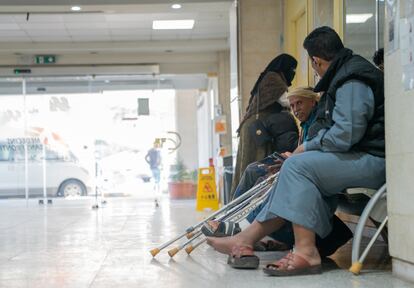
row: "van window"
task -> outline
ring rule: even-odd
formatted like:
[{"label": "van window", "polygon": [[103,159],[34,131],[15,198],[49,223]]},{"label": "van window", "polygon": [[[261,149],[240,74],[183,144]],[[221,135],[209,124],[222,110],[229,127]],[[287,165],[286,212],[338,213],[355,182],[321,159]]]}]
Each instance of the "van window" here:
[{"label": "van window", "polygon": [[6,145],[4,145],[0,144],[0,161],[10,161],[12,156],[11,155],[10,151]]}]

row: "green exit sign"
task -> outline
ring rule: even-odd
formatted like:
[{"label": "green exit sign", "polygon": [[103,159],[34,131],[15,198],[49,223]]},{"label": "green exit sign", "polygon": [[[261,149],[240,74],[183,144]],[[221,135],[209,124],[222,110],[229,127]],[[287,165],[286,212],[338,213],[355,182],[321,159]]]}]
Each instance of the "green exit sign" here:
[{"label": "green exit sign", "polygon": [[14,74],[17,75],[25,74],[29,74],[31,73],[31,69],[20,68],[16,68],[15,70],[14,68]]},{"label": "green exit sign", "polygon": [[52,64],[56,63],[56,56],[54,55],[36,55],[35,58],[35,63],[38,64]]}]

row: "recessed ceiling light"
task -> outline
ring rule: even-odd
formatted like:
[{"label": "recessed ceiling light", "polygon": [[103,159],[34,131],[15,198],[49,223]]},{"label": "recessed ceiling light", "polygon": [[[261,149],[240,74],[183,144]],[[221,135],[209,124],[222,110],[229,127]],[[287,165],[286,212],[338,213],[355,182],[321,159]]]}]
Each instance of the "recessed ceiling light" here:
[{"label": "recessed ceiling light", "polygon": [[350,14],[346,15],[346,23],[364,23],[374,15],[371,13],[367,13],[365,14]]},{"label": "recessed ceiling light", "polygon": [[154,20],[153,22],[152,29],[156,30],[173,29],[193,29],[195,21],[195,20],[190,19],[192,20]]},{"label": "recessed ceiling light", "polygon": [[79,6],[72,6],[71,9],[73,11],[79,11],[83,9]]},{"label": "recessed ceiling light", "polygon": [[174,9],[179,9],[183,6],[180,4],[173,4],[171,7]]}]

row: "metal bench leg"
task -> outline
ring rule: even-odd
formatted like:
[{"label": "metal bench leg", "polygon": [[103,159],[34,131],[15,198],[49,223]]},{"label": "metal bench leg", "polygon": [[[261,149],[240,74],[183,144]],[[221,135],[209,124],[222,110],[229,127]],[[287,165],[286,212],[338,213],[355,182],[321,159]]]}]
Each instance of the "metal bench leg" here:
[{"label": "metal bench leg", "polygon": [[378,237],[386,223],[389,217],[386,217],[370,242],[364,251],[363,255],[360,258],[360,248],[362,237],[363,231],[370,214],[372,210],[380,199],[386,195],[386,184],[384,184],[373,196],[367,204],[359,220],[355,230],[353,242],[352,247],[352,266],[348,270],[356,275],[359,274],[362,268],[362,264],[365,258],[373,244]]}]

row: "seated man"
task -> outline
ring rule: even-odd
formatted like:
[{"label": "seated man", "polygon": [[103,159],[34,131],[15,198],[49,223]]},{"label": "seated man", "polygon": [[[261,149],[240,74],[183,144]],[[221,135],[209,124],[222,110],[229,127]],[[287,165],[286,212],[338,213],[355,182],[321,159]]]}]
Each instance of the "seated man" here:
[{"label": "seated man", "polygon": [[[313,92],[313,88],[309,87],[299,87],[289,92],[287,96],[292,112],[296,118],[300,121],[301,131],[299,139],[299,145],[307,138],[308,130],[315,117],[314,108],[317,103],[317,93]],[[239,197],[259,182],[271,174],[278,172],[282,162],[273,162],[270,156],[266,159],[250,164],[243,174],[242,178],[235,192],[235,198]],[[352,233],[348,227],[338,218],[334,215],[333,222],[333,228],[331,233],[323,239],[317,236],[317,247],[323,258],[332,254],[352,237]],[[258,242],[255,246],[255,250],[289,250],[293,244],[293,233],[291,223],[287,223],[281,230],[269,235],[278,241]],[[209,221],[203,231],[208,236],[230,236],[241,231],[240,227],[237,224],[214,221]],[[265,201],[246,217],[251,224],[267,202]],[[271,163],[270,166],[262,163]],[[285,153],[286,157],[290,153]],[[229,227],[225,227],[227,223]]]},{"label": "seated man", "polygon": [[255,220],[249,227],[234,236],[222,238],[208,237],[207,242],[220,252],[232,255],[230,262],[236,263],[245,258],[255,259],[251,246],[266,235],[278,230],[288,221],[293,225],[295,244],[295,251],[263,269],[266,274],[274,276],[289,276],[321,273],[321,257],[315,245],[315,234],[325,238],[332,230],[332,217],[336,209],[338,193],[349,187],[363,187],[378,189],[385,181],[384,91],[383,73],[361,56],[354,55],[352,51],[345,48],[338,34],[332,29],[326,26],[317,28],[305,38],[304,47],[308,53],[314,70],[321,78],[315,88],[316,92],[324,92],[317,106],[315,120],[309,129],[306,141],[295,150],[294,155],[288,158],[282,166],[278,180],[272,188],[269,200]]}]

